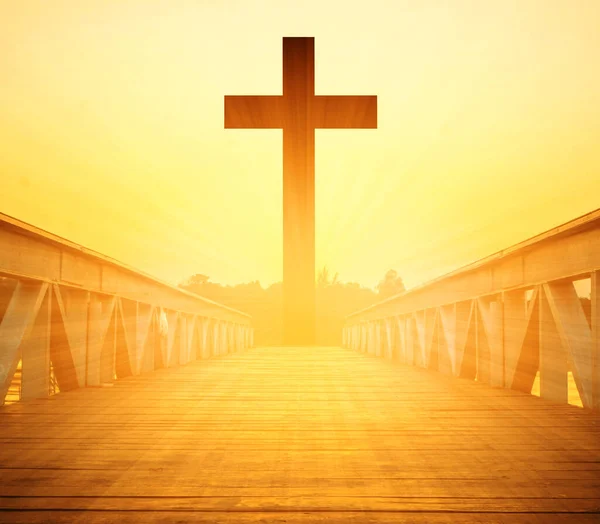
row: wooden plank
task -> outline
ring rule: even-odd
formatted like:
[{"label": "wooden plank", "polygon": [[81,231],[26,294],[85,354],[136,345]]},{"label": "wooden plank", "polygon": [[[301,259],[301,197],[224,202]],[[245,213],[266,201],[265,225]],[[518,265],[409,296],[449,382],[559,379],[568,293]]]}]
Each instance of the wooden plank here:
[{"label": "wooden plank", "polygon": [[[191,511],[151,511],[143,513],[143,522],[150,524],[164,524],[168,522],[179,522],[201,524],[262,524],[266,522],[280,522],[288,524],[326,523],[335,524],[355,523],[360,524],[388,524],[392,522],[398,524],[477,524],[483,523],[506,524],[598,524],[598,514],[557,514],[550,516],[532,513],[514,513],[502,515],[497,513],[482,512],[472,513],[453,513],[450,518],[447,513],[434,513],[430,512],[393,510],[385,512],[370,512],[349,510],[320,512],[273,510],[266,514],[260,511],[243,511],[229,512],[222,510],[197,510]],[[52,524],[71,524],[75,522],[84,522],[88,524],[105,524],[110,521],[125,524],[140,523],[140,516],[139,512],[116,511],[52,511]],[[48,512],[35,511],[18,512],[18,522],[30,524],[48,524]]]},{"label": "wooden plank", "polygon": [[68,515],[90,523],[129,517],[129,522],[182,520],[204,522],[265,522],[302,516],[304,522],[456,522],[460,523],[503,522],[586,523],[598,518],[600,503],[600,414],[505,389],[500,389],[340,348],[263,348],[126,378],[107,389],[85,389],[59,394],[52,399],[21,402],[0,409],[0,521],[5,522],[68,522]]}]

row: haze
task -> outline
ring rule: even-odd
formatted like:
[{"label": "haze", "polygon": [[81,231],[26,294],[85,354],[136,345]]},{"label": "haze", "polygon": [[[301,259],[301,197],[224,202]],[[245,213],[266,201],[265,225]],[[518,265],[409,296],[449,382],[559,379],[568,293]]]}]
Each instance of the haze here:
[{"label": "haze", "polygon": [[7,1],[0,6],[0,167],[3,179],[0,206],[2,211],[175,283],[198,271],[223,284],[260,280],[265,286],[282,278],[282,168],[281,131],[223,130],[223,95],[281,94],[281,40],[283,36],[315,36],[317,94],[377,94],[379,130],[318,130],[316,150],[317,267],[328,266],[344,280],[374,286],[388,269],[395,268],[410,287],[598,208],[600,189],[600,3],[593,1],[324,2],[320,1],[173,1]]}]

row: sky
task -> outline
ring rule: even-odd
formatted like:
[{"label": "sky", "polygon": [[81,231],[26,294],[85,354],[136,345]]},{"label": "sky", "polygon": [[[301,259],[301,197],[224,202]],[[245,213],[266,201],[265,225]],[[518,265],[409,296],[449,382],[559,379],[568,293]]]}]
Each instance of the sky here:
[{"label": "sky", "polygon": [[232,1],[24,0],[0,3],[0,211],[89,247],[175,284],[198,272],[226,285],[257,280],[266,285],[282,279],[282,135],[280,130],[224,130],[224,95],[280,95],[282,87],[282,36],[315,36],[316,95],[378,95],[378,130],[316,130],[316,265],[338,273],[341,279],[372,287],[393,267],[410,288],[600,207],[600,3],[596,0],[383,1],[271,0]]}]

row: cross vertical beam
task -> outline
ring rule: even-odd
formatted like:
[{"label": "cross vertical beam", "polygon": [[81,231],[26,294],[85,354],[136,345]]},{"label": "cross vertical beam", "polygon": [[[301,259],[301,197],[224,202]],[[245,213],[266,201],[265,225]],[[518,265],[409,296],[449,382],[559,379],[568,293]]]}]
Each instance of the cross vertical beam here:
[{"label": "cross vertical beam", "polygon": [[283,299],[284,344],[315,344],[316,317],[315,306],[316,299],[315,278],[315,134],[311,117],[314,94],[314,39],[284,39],[283,54],[283,93],[286,109],[284,117],[283,142]]}]

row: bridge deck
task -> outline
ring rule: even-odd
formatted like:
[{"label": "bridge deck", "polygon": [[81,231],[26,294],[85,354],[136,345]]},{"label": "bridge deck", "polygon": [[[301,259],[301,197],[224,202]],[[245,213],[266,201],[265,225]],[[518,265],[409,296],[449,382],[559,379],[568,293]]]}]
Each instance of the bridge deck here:
[{"label": "bridge deck", "polygon": [[0,410],[0,522],[293,522],[530,523],[591,523],[600,520],[600,418],[577,407],[553,405],[541,399],[388,362],[337,348],[263,348],[122,380],[110,388],[76,390],[47,399],[11,405]]}]

